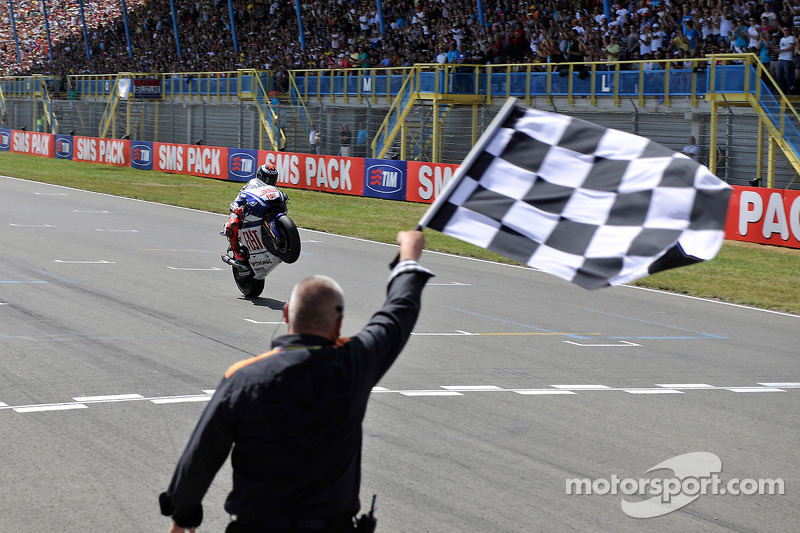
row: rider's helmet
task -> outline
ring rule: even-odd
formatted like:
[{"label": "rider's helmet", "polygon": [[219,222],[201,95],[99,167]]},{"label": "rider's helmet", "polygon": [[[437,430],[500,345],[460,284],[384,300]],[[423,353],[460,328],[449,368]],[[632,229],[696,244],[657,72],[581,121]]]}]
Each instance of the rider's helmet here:
[{"label": "rider's helmet", "polygon": [[273,186],[277,185],[278,177],[278,172],[276,168],[272,163],[266,163],[261,166],[258,169],[256,177],[261,181],[269,185]]}]

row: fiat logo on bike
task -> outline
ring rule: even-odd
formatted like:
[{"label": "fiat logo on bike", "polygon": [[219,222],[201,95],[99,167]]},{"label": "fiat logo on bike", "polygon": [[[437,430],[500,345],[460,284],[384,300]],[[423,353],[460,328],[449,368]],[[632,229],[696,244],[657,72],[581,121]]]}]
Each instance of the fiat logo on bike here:
[{"label": "fiat logo on bike", "polygon": [[395,193],[403,189],[403,172],[400,168],[389,165],[382,164],[368,167],[367,172],[367,187],[377,193],[385,195]]},{"label": "fiat logo on bike", "polygon": [[10,136],[8,132],[4,131],[0,132],[0,149],[7,150],[10,146]]},{"label": "fiat logo on bike", "polygon": [[239,152],[231,154],[229,164],[229,173],[234,177],[246,180],[254,176],[256,165],[256,158],[247,153]]}]

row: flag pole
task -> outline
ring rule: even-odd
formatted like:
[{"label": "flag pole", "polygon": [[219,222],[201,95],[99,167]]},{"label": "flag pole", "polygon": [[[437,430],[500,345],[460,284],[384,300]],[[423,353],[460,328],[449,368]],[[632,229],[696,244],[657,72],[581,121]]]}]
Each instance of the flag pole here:
[{"label": "flag pole", "polygon": [[516,97],[509,97],[501,109],[459,166],[451,179],[429,208],[423,215],[418,224],[418,229],[425,227],[441,205],[449,198],[466,171],[483,151],[494,133],[512,112],[518,101]]}]

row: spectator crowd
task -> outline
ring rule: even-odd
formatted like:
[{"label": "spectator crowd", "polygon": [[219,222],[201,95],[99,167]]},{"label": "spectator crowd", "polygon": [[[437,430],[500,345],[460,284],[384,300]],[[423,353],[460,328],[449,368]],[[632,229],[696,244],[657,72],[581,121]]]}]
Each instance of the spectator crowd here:
[{"label": "spectator crowd", "polygon": [[383,25],[378,17],[375,0],[307,0],[302,3],[303,47],[293,2],[274,0],[270,3],[234,0],[233,5],[238,51],[234,47],[228,4],[222,0],[175,0],[180,51],[178,55],[169,0],[128,0],[128,24],[133,52],[130,56],[119,2],[112,0],[85,2],[91,58],[87,54],[76,0],[49,0],[48,13],[55,57],[50,60],[40,2],[25,0],[14,3],[22,62],[17,62],[7,3],[0,6],[2,70],[11,74],[41,73],[60,75],[90,73],[143,72],[218,72],[249,68],[273,70],[280,81],[288,70],[301,69],[411,66],[417,63],[511,64],[530,63],[645,61],[645,68],[664,68],[654,60],[699,58],[713,53],[754,52],[787,92],[791,89],[795,76],[800,20],[800,0],[786,0],[780,3],[733,0],[641,0],[615,2],[607,19],[601,0],[546,0],[532,3],[509,0],[483,0],[484,14],[482,24],[475,0],[383,0]]}]

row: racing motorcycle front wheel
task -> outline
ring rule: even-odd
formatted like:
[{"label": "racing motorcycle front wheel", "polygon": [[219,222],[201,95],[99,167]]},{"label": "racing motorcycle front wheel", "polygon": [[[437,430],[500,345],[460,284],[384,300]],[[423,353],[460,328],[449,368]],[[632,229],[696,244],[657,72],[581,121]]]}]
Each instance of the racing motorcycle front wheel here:
[{"label": "racing motorcycle front wheel", "polygon": [[244,271],[232,266],[233,276],[236,284],[242,294],[247,298],[257,298],[262,292],[265,286],[265,279],[255,279],[253,272],[249,270]]},{"label": "racing motorcycle front wheel", "polygon": [[301,246],[301,242],[298,230],[294,222],[288,216],[284,215],[275,219],[275,228],[276,238],[269,238],[269,228],[264,228],[265,240],[268,243],[267,248],[283,262],[289,264],[296,262],[300,256]]}]

